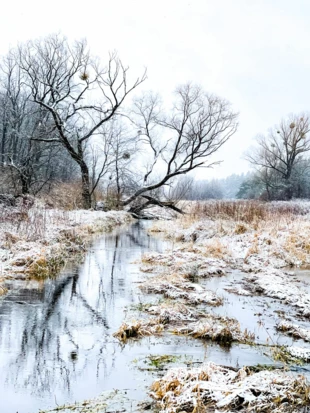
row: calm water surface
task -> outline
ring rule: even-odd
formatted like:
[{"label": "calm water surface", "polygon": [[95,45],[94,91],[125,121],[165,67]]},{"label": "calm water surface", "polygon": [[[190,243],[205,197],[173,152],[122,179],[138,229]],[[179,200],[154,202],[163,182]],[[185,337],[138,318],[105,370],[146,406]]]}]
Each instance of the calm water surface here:
[{"label": "calm water surface", "polygon": [[[261,363],[270,364],[274,362],[261,349],[243,345],[234,345],[229,349],[201,341],[168,335],[160,338],[147,338],[122,346],[112,335],[118,328],[126,315],[126,307],[137,304],[145,299],[137,288],[137,282],[146,276],[139,271],[138,261],[145,252],[171,250],[170,244],[148,234],[145,227],[150,224],[138,222],[129,227],[118,229],[96,241],[90,249],[83,264],[67,269],[55,280],[50,280],[40,283],[32,281],[15,281],[10,284],[10,293],[0,301],[0,413],[35,413],[40,410],[95,397],[106,390],[123,389],[134,399],[144,399],[147,387],[155,377],[145,369],[137,368],[148,354],[173,354],[184,356],[193,363],[211,360],[220,364],[238,366]],[[238,274],[232,273],[228,277],[214,278],[206,282],[208,287],[215,290],[225,298],[224,306],[211,310],[221,314],[233,316],[240,319],[242,328],[248,328],[256,333],[258,339],[263,341],[273,334],[276,314],[269,298],[239,297],[224,291],[225,284],[238,281]],[[277,335],[273,338],[289,344],[293,340]],[[253,316],[260,311],[263,316]]]},{"label": "calm water surface", "polygon": [[[44,283],[17,281],[10,285],[10,294],[0,301],[0,413],[32,413],[44,408],[96,396],[106,389],[124,388],[131,382],[128,374],[132,375],[128,353],[133,352],[122,348],[112,336],[122,322],[124,315],[124,306],[140,302],[134,283],[139,277],[138,264],[131,264],[140,258],[143,253],[150,250],[161,251],[167,246],[164,242],[150,237],[144,229],[142,224],[137,223],[127,228],[122,228],[104,236],[92,246],[83,264],[63,273],[57,280],[48,280]],[[136,346],[135,354],[140,354],[140,347]]]}]

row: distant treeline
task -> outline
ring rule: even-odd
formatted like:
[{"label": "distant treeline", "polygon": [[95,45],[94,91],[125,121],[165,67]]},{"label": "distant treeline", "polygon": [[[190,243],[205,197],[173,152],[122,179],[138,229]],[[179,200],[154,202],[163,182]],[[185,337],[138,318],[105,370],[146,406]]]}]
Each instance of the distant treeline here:
[{"label": "distant treeline", "polygon": [[219,179],[205,180],[201,180],[193,181],[190,189],[188,193],[188,199],[193,200],[218,199],[234,199],[238,197],[238,194],[243,183],[251,178],[252,174],[248,173],[246,174],[233,174],[225,178]]},{"label": "distant treeline", "polygon": [[[251,171],[245,174],[233,174],[225,178],[219,179],[193,181],[186,198],[190,200],[223,199],[246,199],[275,200],[287,199],[286,193],[288,184],[275,173],[265,169],[264,173]],[[295,198],[310,199],[310,160],[306,159],[296,164],[289,182],[291,190],[291,194],[290,198]]]}]

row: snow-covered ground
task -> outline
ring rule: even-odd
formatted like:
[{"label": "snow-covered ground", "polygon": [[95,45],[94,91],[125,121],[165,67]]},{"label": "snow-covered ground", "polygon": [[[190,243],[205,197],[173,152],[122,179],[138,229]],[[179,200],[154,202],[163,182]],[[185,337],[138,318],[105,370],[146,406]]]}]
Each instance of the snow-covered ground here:
[{"label": "snow-covered ground", "polygon": [[65,262],[77,253],[82,253],[94,234],[110,231],[117,226],[130,222],[132,218],[128,213],[121,211],[113,211],[109,212],[82,210],[68,211],[44,208],[39,205],[35,205],[29,209],[21,207],[11,208],[1,206],[0,213],[0,296],[7,292],[5,285],[5,279],[21,279],[35,277],[43,277],[55,275]]},{"label": "snow-covered ground", "polygon": [[[267,211],[263,217],[258,216],[247,219],[245,210],[244,216],[238,211],[241,220],[236,221],[234,217],[219,212],[217,216],[213,211],[212,217],[202,213],[195,214],[191,213],[168,224],[162,221],[155,222],[151,231],[163,233],[175,242],[174,251],[166,254],[154,255],[150,254],[143,260],[147,263],[154,263],[169,266],[171,271],[180,272],[180,268],[187,267],[188,271],[196,272],[197,276],[208,276],[212,274],[223,274],[227,268],[240,270],[250,274],[241,285],[233,286],[231,290],[240,295],[250,295],[254,293],[262,293],[268,296],[283,300],[299,309],[299,313],[310,318],[310,290],[305,287],[293,277],[294,273],[287,268],[307,268],[310,264],[310,202],[282,202],[260,205]],[[208,211],[208,202],[203,207]],[[214,207],[210,201],[210,210]],[[226,206],[221,206],[224,211]]]},{"label": "snow-covered ground", "polygon": [[[302,412],[305,405],[309,405],[309,387],[304,377],[278,370],[253,372],[247,368],[237,370],[225,367],[210,362],[198,368],[180,368],[170,369],[165,376],[153,382],[151,396],[157,401],[162,413],[205,411],[224,412],[242,411],[251,412]],[[204,406],[208,406],[211,410],[203,410]]]},{"label": "snow-covered ground", "polygon": [[[160,233],[172,241],[172,249],[164,253],[149,253],[144,256],[140,268],[146,276],[140,287],[143,292],[150,294],[162,294],[164,300],[146,309],[148,313],[165,323],[163,329],[169,329],[176,334],[185,334],[194,338],[215,340],[218,333],[227,341],[258,345],[270,352],[271,358],[284,363],[309,363],[310,353],[307,347],[310,331],[310,277],[301,280],[295,270],[301,268],[307,269],[310,263],[310,202],[302,202],[259,204],[256,211],[255,202],[248,207],[246,203],[218,204],[210,202],[198,210],[191,205],[191,212],[173,221],[156,221],[149,232]],[[218,411],[228,412],[237,410],[252,411],[301,412],[304,405],[310,405],[309,384],[303,377],[277,370],[270,371],[263,368],[258,373],[244,368],[238,371],[211,363],[196,369],[185,368],[169,370],[164,377],[154,382],[151,393],[162,412],[195,411],[207,406]],[[223,316],[220,308],[226,305],[227,296],[221,297],[223,289],[238,300],[239,295],[246,309],[257,313],[249,315],[249,321],[265,312],[270,324],[277,319],[281,320],[268,327],[266,342],[258,341],[254,331],[240,328],[237,310],[232,317]],[[289,339],[280,345],[273,338],[278,332]],[[227,285],[227,274],[232,273],[238,274],[235,280]],[[253,305],[255,297],[261,300],[260,307]],[[264,327],[265,318],[257,321]],[[212,300],[204,300],[207,294]]]}]

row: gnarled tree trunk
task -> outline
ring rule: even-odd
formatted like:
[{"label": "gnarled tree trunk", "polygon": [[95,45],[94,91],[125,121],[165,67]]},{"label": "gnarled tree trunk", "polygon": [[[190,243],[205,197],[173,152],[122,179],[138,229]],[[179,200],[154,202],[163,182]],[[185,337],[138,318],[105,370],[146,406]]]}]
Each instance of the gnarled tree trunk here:
[{"label": "gnarled tree trunk", "polygon": [[90,183],[89,170],[87,165],[84,160],[81,160],[80,165],[82,180],[82,190],[83,206],[86,210],[91,208],[91,200]]}]

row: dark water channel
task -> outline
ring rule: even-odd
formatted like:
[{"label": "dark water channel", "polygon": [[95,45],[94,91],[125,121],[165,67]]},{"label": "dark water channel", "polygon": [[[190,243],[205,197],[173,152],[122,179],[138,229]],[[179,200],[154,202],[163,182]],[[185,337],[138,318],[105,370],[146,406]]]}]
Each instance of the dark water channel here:
[{"label": "dark water channel", "polygon": [[[137,368],[148,354],[167,354],[184,356],[182,363],[198,363],[207,359],[226,365],[246,365],[273,362],[260,350],[246,345],[235,345],[228,349],[198,341],[170,335],[160,338],[148,338],[122,346],[112,335],[118,328],[126,315],[126,307],[138,304],[143,299],[135,284],[146,276],[140,272],[138,261],[145,252],[168,250],[173,247],[159,238],[150,236],[144,227],[149,224],[138,222],[129,227],[119,229],[95,242],[88,252],[84,262],[63,272],[56,280],[48,280],[43,283],[32,281],[15,281],[10,286],[10,293],[0,301],[0,413],[33,413],[59,405],[96,397],[106,390],[119,389],[126,390],[132,399],[144,399],[147,387],[155,377],[145,369]],[[242,314],[242,320],[247,318],[242,308],[247,299],[238,299],[238,304],[229,303],[216,311],[236,316]],[[217,283],[221,278],[209,282],[210,287],[225,293]],[[243,324],[249,327],[258,321],[251,317]]]},{"label": "dark water channel", "polygon": [[137,223],[127,228],[122,228],[104,236],[92,246],[83,264],[64,272],[55,280],[48,280],[44,283],[16,281],[10,285],[10,294],[0,301],[0,413],[33,413],[41,409],[96,396],[106,389],[121,388],[127,387],[131,380],[130,359],[127,353],[132,350],[123,349],[112,336],[122,322],[125,306],[139,302],[134,283],[139,276],[138,266],[131,263],[140,258],[143,253],[150,250],[161,251],[167,247],[165,243],[157,239],[149,237],[141,224]]}]

